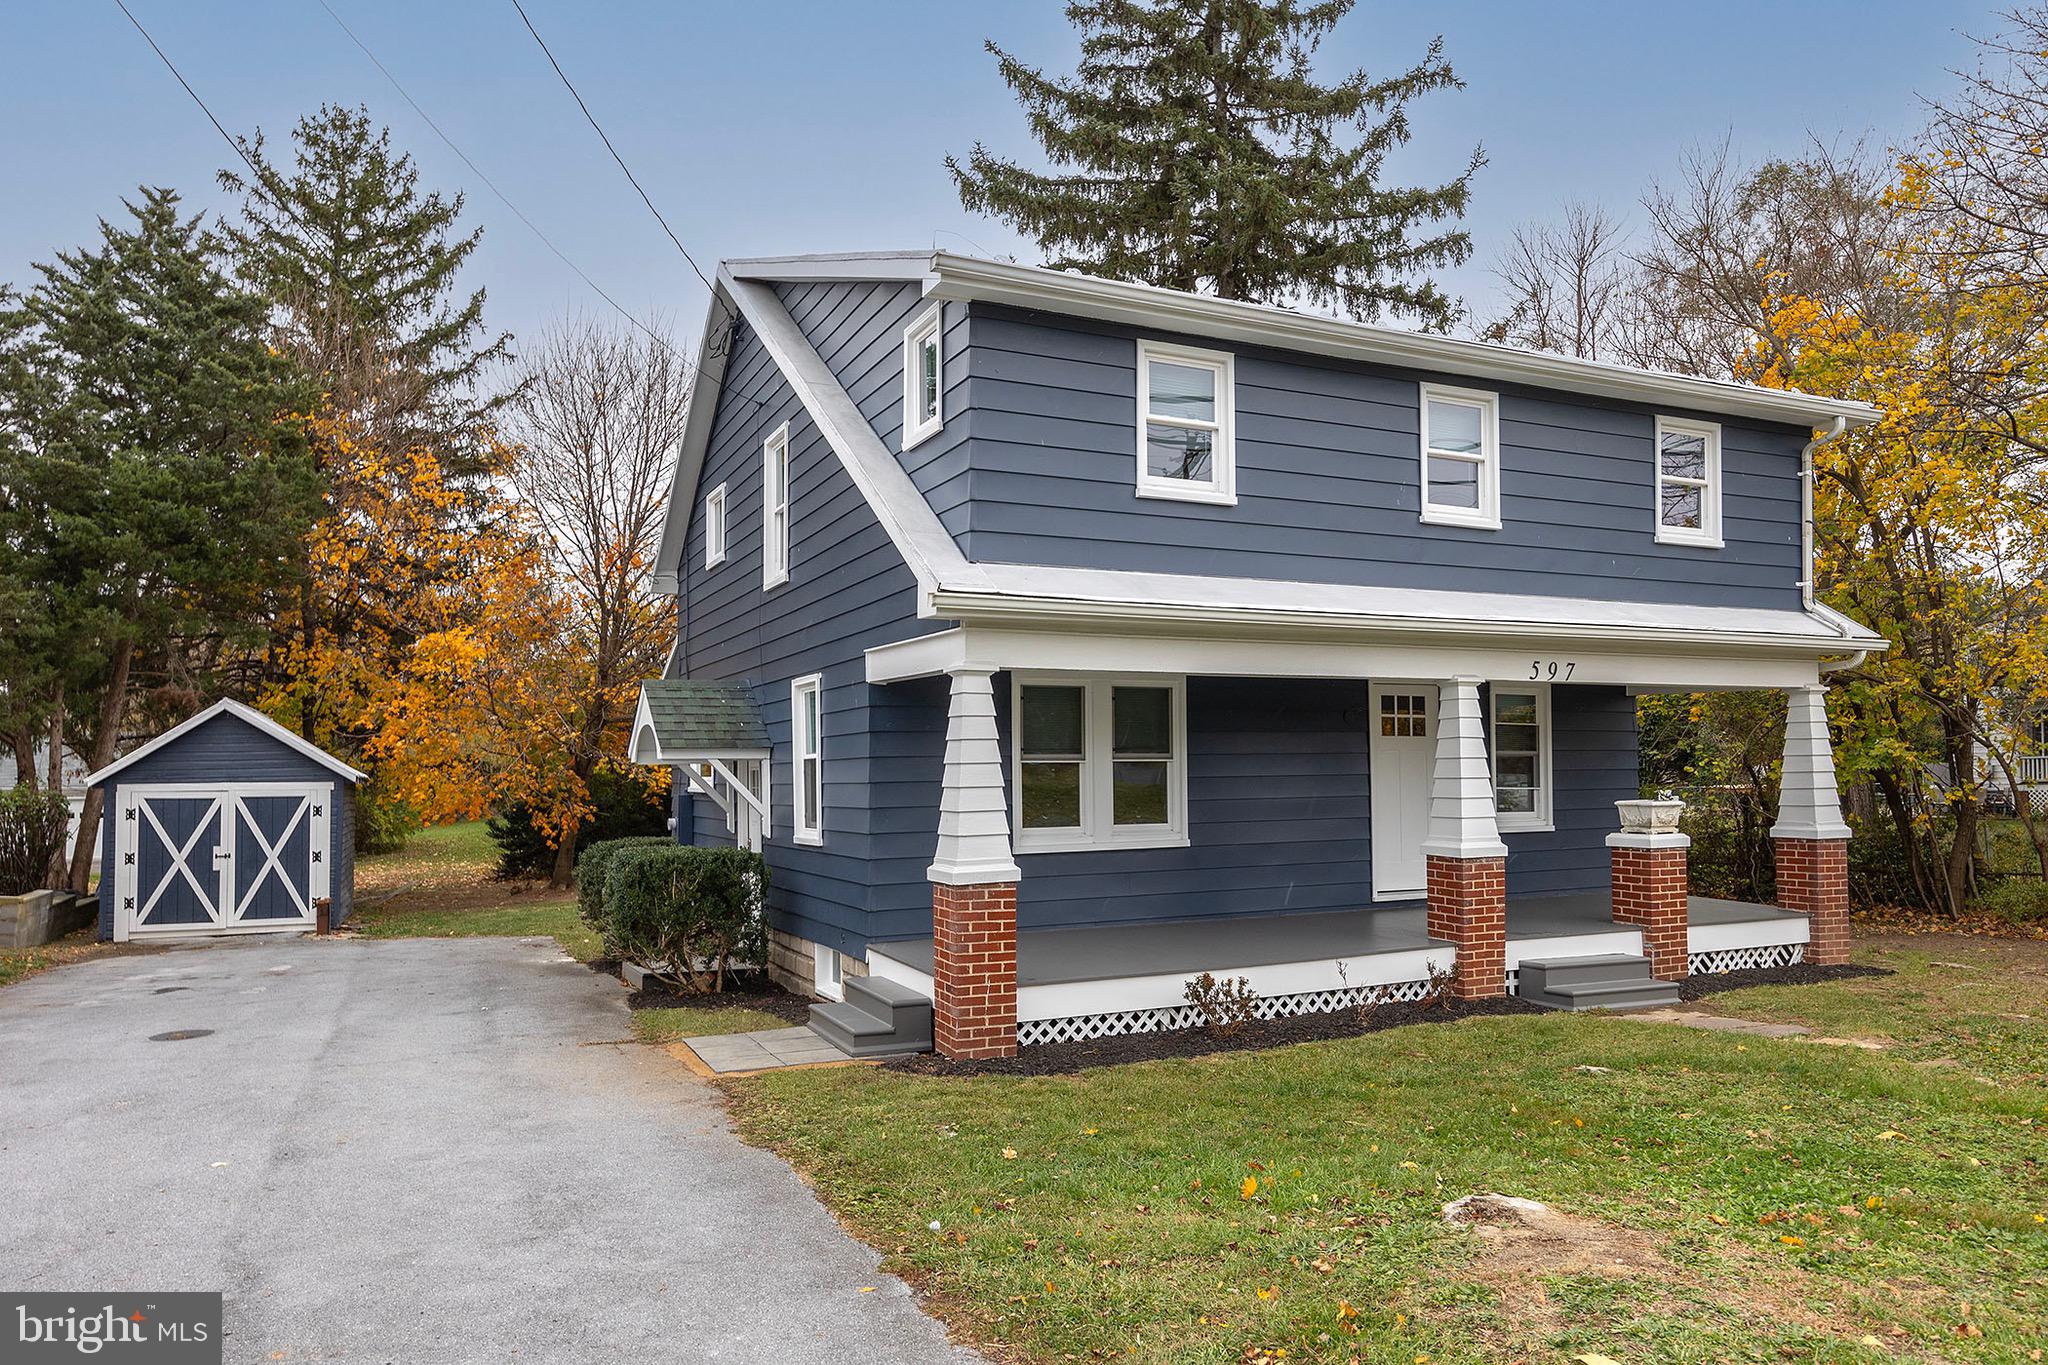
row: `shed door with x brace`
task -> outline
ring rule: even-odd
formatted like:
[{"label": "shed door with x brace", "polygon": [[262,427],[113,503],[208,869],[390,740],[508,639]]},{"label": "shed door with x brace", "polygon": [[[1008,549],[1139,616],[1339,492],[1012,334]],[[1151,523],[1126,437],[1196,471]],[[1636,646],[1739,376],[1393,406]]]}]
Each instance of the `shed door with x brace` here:
[{"label": "shed door with x brace", "polygon": [[117,915],[128,934],[290,931],[313,927],[315,902],[328,894],[329,824],[335,789],[329,784],[242,783],[225,785],[142,785],[121,787],[116,875]]}]

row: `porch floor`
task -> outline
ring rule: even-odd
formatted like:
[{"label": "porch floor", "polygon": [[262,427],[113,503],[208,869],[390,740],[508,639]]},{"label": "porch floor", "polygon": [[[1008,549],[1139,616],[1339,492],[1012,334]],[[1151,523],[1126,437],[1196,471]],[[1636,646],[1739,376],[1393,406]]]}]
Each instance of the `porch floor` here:
[{"label": "porch floor", "polygon": [[[1407,907],[1273,914],[1201,920],[1023,930],[1018,935],[1018,984],[1019,988],[1146,976],[1177,975],[1287,963],[1344,960],[1431,948],[1424,907]],[[1515,941],[1634,931],[1613,921],[1609,896],[1597,893],[1510,899],[1507,906],[1507,939]],[[1688,899],[1691,927],[1804,919],[1800,914],[1775,907],[1696,897]],[[933,970],[933,941],[929,937],[876,943],[876,951],[929,977]]]}]

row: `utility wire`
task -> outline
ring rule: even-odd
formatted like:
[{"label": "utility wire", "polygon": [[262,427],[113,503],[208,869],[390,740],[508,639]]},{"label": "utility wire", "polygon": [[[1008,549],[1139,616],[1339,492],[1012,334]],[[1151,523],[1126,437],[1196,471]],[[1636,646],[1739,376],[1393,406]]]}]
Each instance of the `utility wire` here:
[{"label": "utility wire", "polygon": [[149,32],[129,9],[123,0],[113,1],[136,29],[221,136],[249,169],[258,184],[262,183],[262,175],[245,148],[225,128]]},{"label": "utility wire", "polygon": [[669,238],[707,289],[713,290],[712,283],[673,230],[617,150],[536,28],[519,0],[511,0],[513,6],[582,112],[628,180]]},{"label": "utility wire", "polygon": [[560,261],[629,323],[672,354],[701,377],[701,369],[666,339],[642,322],[601,287],[554,243],[476,164],[419,104],[378,57],[342,18],[326,0],[317,0],[320,6],[372,63],[401,97],[435,134],[517,219]]}]

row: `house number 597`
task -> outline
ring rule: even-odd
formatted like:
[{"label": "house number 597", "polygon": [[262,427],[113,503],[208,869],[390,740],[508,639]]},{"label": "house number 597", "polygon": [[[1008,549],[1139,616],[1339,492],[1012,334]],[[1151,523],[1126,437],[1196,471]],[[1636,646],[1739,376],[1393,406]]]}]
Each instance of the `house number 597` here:
[{"label": "house number 597", "polygon": [[1529,680],[1569,681],[1575,669],[1575,661],[1541,660],[1532,660]]}]

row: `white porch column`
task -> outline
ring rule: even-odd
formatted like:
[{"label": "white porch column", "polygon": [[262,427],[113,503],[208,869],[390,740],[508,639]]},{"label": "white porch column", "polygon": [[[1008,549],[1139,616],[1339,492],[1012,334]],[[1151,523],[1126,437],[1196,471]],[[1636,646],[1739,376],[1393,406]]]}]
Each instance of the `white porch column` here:
[{"label": "white porch column", "polygon": [[1020,872],[1013,859],[990,668],[963,667],[951,670],[949,715],[935,859],[928,870],[933,892],[934,982],[933,1021],[935,1050],[953,1059],[1012,1055],[1016,1050],[1016,891]]},{"label": "white porch column", "polygon": [[1846,963],[1849,953],[1847,867],[1847,841],[1852,834],[1842,817],[1826,714],[1826,687],[1817,684],[1788,688],[1788,714],[1782,761],[1779,817],[1771,832],[1774,846],[1778,904],[1809,916],[1806,961],[1826,965]]},{"label": "white porch column", "polygon": [[1507,850],[1499,835],[1478,690],[1482,679],[1462,674],[1441,683],[1427,836],[1422,847],[1427,867],[1428,933],[1456,945],[1454,992],[1469,1000],[1505,994],[1505,862]]}]

